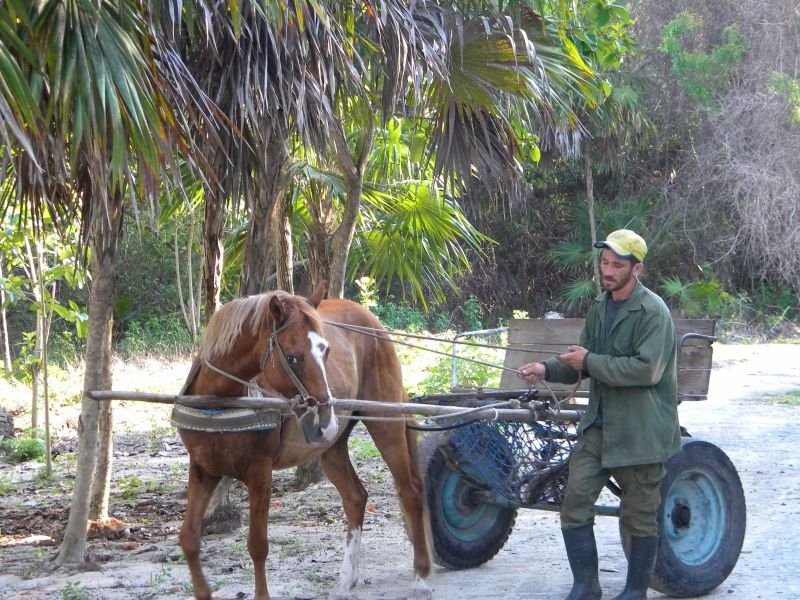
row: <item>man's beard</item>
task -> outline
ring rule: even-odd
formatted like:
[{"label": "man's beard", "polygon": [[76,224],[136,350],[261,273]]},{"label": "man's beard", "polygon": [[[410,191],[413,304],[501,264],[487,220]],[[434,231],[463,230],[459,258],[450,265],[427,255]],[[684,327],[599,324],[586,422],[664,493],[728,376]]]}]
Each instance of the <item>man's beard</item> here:
[{"label": "man's beard", "polygon": [[626,286],[631,280],[633,276],[632,270],[618,280],[611,278],[603,278],[603,281],[602,281],[604,289],[609,292],[613,292],[618,290]]}]

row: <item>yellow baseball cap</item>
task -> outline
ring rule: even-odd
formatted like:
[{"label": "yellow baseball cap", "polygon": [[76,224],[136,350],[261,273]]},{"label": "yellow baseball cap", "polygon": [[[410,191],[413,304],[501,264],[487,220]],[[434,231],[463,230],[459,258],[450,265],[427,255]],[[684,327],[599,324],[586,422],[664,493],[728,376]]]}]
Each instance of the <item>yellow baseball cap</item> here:
[{"label": "yellow baseball cap", "polygon": [[625,229],[620,229],[609,234],[605,241],[601,241],[595,242],[594,246],[598,248],[608,248],[621,258],[633,258],[642,263],[647,253],[647,246],[643,238],[631,230]]}]

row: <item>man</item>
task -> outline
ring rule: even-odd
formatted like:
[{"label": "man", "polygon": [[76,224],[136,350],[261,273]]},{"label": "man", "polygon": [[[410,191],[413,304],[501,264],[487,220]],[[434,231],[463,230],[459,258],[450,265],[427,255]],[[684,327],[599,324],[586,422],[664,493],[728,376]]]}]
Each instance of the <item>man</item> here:
[{"label": "man", "polygon": [[657,511],[660,505],[660,483],[666,473],[665,462],[682,449],[677,412],[676,351],[672,318],[663,300],[639,281],[647,248],[645,241],[633,231],[621,229],[594,245],[602,250],[600,269],[604,291],[589,308],[579,346],[569,346],[568,352],[539,363],[528,363],[519,368],[519,376],[531,385],[546,380],[569,383],[591,376],[590,397],[587,409],[578,426],[578,437],[570,458],[568,483],[561,511],[561,527],[574,582],[567,600],[599,600],[602,594],[598,574],[598,559],[593,529],[596,499],[611,476],[622,489],[620,516],[622,531],[632,539],[625,590],[613,600],[644,600],[654,568],[658,543]]}]

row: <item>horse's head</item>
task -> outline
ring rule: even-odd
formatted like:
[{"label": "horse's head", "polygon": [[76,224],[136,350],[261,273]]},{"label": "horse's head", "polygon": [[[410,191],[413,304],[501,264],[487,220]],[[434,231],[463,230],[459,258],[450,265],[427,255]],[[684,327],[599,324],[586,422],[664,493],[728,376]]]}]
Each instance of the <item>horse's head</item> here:
[{"label": "horse's head", "polygon": [[271,295],[268,305],[272,330],[261,360],[259,381],[284,396],[301,399],[294,410],[307,442],[317,444],[332,442],[337,435],[338,425],[330,402],[331,396],[325,365],[330,346],[324,335],[322,322],[316,310],[322,298],[323,290],[321,286],[307,299],[279,291]]}]

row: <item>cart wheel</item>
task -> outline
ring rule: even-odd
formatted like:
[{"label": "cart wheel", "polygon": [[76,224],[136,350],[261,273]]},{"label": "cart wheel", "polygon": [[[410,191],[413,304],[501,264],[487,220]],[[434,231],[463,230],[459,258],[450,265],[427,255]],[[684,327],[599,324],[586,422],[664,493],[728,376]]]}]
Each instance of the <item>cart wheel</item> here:
[{"label": "cart wheel", "polygon": [[[682,451],[667,462],[667,474],[661,485],[662,504],[659,514],[659,548],[651,588],[669,596],[678,597],[693,597],[705,595],[720,585],[728,576],[736,564],[742,547],[746,525],[746,504],[740,479],[734,465],[722,450],[708,442],[684,438]],[[630,540],[622,534],[625,556],[629,556]]]},{"label": "cart wheel", "polygon": [[476,567],[488,561],[496,555],[506,542],[515,524],[517,509],[496,504],[480,502],[476,494],[484,488],[468,478],[480,478],[478,470],[470,463],[457,454],[446,435],[431,435],[423,439],[420,455],[422,459],[432,532],[434,560],[438,565],[453,569],[464,569]]}]

